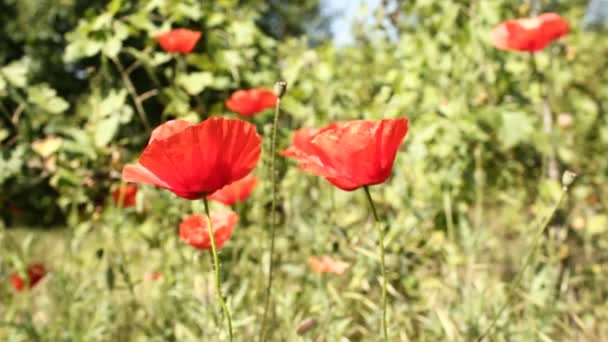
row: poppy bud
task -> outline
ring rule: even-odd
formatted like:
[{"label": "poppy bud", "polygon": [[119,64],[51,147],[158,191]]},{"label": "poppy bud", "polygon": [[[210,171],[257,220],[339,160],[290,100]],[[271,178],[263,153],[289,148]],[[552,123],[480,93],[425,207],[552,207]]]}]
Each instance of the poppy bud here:
[{"label": "poppy bud", "polygon": [[281,80],[276,82],[274,88],[275,95],[279,98],[282,98],[286,92],[287,88],[287,84],[286,82]]}]

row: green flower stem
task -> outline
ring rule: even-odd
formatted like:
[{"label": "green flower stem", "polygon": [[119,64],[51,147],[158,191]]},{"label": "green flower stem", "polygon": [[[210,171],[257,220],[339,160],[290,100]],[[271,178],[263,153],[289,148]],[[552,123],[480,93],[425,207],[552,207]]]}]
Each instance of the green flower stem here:
[{"label": "green flower stem", "polygon": [[283,87],[278,96],[276,103],[272,129],[270,153],[270,175],[271,191],[270,236],[270,245],[269,249],[270,255],[269,267],[267,283],[265,294],[265,303],[262,323],[259,341],[264,341],[266,337],[266,328],[271,299],[271,292],[273,280],[274,266],[275,260],[274,260],[276,221],[276,210],[278,186],[276,176],[276,158],[278,121],[280,113],[280,107],[281,97],[285,91],[286,84],[277,82],[278,87]]},{"label": "green flower stem", "polygon": [[232,322],[231,314],[228,307],[222,294],[221,285],[221,279],[220,266],[212,224],[210,217],[209,205],[206,197],[203,197],[204,206],[206,215],[208,232],[211,244],[211,251],[213,259],[215,275],[215,283],[217,295],[220,302],[222,308],[223,314],[226,320],[229,334],[230,341],[233,341],[233,337]]},{"label": "green flower stem", "polygon": [[490,334],[505,310],[511,305],[515,290],[519,287],[523,278],[525,272],[531,264],[532,258],[540,244],[540,241],[544,233],[555,213],[561,204],[568,191],[569,184],[564,184],[562,190],[558,199],[547,216],[545,218],[535,234],[529,250],[523,260],[523,264],[521,268],[518,272],[514,280],[507,289],[507,300],[494,316],[488,326],[476,340],[478,342],[482,341]]},{"label": "green flower stem", "polygon": [[535,53],[531,53],[530,60],[533,77],[538,81],[542,106],[541,115],[542,113],[543,129],[544,133],[550,141],[551,150],[547,160],[547,174],[550,179],[556,181],[559,179],[559,168],[556,156],[556,149],[557,149],[553,133],[554,120],[549,103],[548,92],[545,76],[538,66]]},{"label": "green flower stem", "polygon": [[385,263],[384,238],[384,233],[381,221],[379,217],[374,203],[371,196],[368,186],[364,186],[365,193],[373,214],[375,221],[375,225],[377,232],[379,240],[379,246],[381,267],[382,277],[383,278],[382,285],[382,311],[383,329],[384,341],[388,342],[387,312],[387,279]]}]

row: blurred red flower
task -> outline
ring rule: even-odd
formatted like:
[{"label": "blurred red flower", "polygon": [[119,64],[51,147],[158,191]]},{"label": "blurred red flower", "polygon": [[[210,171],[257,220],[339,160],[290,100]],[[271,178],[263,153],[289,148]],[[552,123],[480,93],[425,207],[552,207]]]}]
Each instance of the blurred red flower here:
[{"label": "blurred red flower", "polygon": [[136,202],[136,195],[138,190],[137,185],[133,184],[125,184],[114,190],[112,195],[114,202],[116,206],[125,208],[134,206]]},{"label": "blurred red flower", "polygon": [[255,88],[248,90],[239,90],[233,93],[229,99],[225,103],[227,108],[236,113],[249,117],[254,115],[267,109],[272,108],[276,105],[277,97],[272,91],[265,89]]},{"label": "blurred red flower", "polygon": [[299,163],[300,168],[313,174],[324,177],[333,184],[346,191],[350,191],[363,186],[383,183],[390,175],[397,151],[408,131],[408,120],[403,118],[376,121],[362,120],[337,122],[320,129],[306,128],[296,131],[293,138],[292,146],[281,152],[283,156],[296,159]]},{"label": "blurred red flower", "polygon": [[558,126],[561,128],[567,128],[573,125],[574,123],[574,118],[571,114],[567,113],[560,113],[558,116]]},{"label": "blurred red flower", "polygon": [[188,199],[199,199],[218,190],[227,185],[244,177],[252,171],[260,157],[261,149],[261,138],[252,124],[238,119],[228,119],[214,116],[196,125],[183,120],[172,120],[161,125],[152,132],[150,140],[139,159],[139,163],[125,166],[122,173],[123,180],[154,185],[167,189],[179,196]]},{"label": "blurred red flower", "polygon": [[334,259],[328,256],[324,256],[318,257],[313,256],[309,258],[309,263],[312,270],[317,273],[331,273],[341,275],[347,270],[350,265],[345,262],[340,260]]},{"label": "blurred red flower", "polygon": [[244,201],[251,193],[257,184],[259,179],[251,174],[249,174],[243,178],[223,187],[223,188],[215,192],[207,197],[208,199],[217,201],[229,206],[235,204],[235,203]]},{"label": "blurred red flower", "polygon": [[[211,242],[209,238],[209,233],[207,227],[207,220],[206,215],[199,214],[192,215],[184,219],[180,224],[180,237],[182,241],[198,249],[211,250]],[[215,211],[211,213],[211,220],[217,249],[220,249],[232,234],[234,226],[238,222],[239,217],[235,212],[229,211]]]},{"label": "blurred red flower", "polygon": [[157,271],[153,271],[146,274],[146,279],[152,281],[156,281],[160,279],[161,279],[162,275],[161,272]]},{"label": "blurred red flower", "polygon": [[491,39],[493,43],[498,49],[516,51],[522,51],[533,52],[540,51],[553,41],[567,34],[570,30],[568,21],[555,13],[545,13],[535,17],[509,20],[505,21],[493,29],[491,33]]},{"label": "blurred red flower", "polygon": [[202,35],[203,32],[180,28],[171,30],[158,35],[155,38],[164,50],[171,53],[175,52],[185,54],[190,53],[194,48],[196,44]]},{"label": "blurred red flower", "polygon": [[[46,275],[47,271],[43,263],[35,263],[28,266],[26,270],[30,290],[32,288]],[[11,282],[16,291],[22,291],[25,289],[26,281],[18,274],[14,272],[11,276]]]}]

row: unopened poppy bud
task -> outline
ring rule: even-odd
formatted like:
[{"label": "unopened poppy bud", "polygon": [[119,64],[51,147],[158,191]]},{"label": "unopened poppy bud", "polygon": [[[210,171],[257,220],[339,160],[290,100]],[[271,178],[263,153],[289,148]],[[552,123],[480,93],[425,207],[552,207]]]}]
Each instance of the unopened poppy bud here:
[{"label": "unopened poppy bud", "polygon": [[562,180],[562,185],[566,188],[570,186],[573,183],[577,176],[577,174],[571,171],[567,170],[563,173]]},{"label": "unopened poppy bud", "polygon": [[281,80],[276,82],[274,88],[275,95],[279,98],[282,98],[285,93],[286,93],[287,87],[287,82]]},{"label": "unopened poppy bud", "polygon": [[313,318],[307,318],[299,323],[296,332],[300,336],[304,334],[317,326],[317,320]]}]

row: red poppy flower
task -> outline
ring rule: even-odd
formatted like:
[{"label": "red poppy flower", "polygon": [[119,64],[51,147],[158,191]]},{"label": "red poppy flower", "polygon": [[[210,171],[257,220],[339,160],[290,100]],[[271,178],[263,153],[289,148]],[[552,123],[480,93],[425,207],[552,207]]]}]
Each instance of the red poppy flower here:
[{"label": "red poppy flower", "polygon": [[309,263],[312,270],[317,273],[331,273],[341,275],[347,270],[350,265],[343,261],[334,259],[328,256],[314,257],[315,256],[309,258]]},{"label": "red poppy flower", "polygon": [[[45,266],[41,263],[36,263],[28,266],[26,271],[29,283],[29,289],[33,288],[47,273]],[[19,274],[15,273],[11,275],[11,282],[16,291],[23,291],[25,288],[26,282]]]},{"label": "red poppy flower", "polygon": [[281,155],[296,159],[302,169],[316,175],[324,177],[333,184],[344,190],[350,191],[366,185],[382,184],[390,175],[396,153],[408,130],[408,119],[402,118],[376,121],[362,120],[337,122],[320,129],[308,128],[297,130],[293,138],[292,146],[281,152]]},{"label": "red poppy flower", "polygon": [[160,279],[161,279],[162,275],[161,272],[157,271],[153,271],[146,274],[146,279],[152,281],[156,281]]},{"label": "red poppy flower", "polygon": [[179,196],[188,199],[199,199],[218,190],[231,183],[244,177],[252,171],[260,157],[261,149],[261,137],[257,134],[255,126],[242,120],[214,117],[197,124],[181,120],[168,121],[155,129],[137,164],[124,166],[122,176],[123,180],[130,182],[146,183],[167,189]]},{"label": "red poppy flower", "polygon": [[239,90],[233,93],[229,99],[225,103],[230,110],[239,114],[249,117],[254,115],[267,109],[272,108],[276,105],[277,97],[272,91],[265,89],[255,88],[248,90]]},{"label": "red poppy flower", "polygon": [[567,20],[554,13],[545,13],[536,17],[508,20],[502,23],[493,29],[491,33],[491,38],[494,45],[498,48],[504,50],[533,52],[540,51],[553,41],[567,34],[570,28]]},{"label": "red poppy flower", "polygon": [[112,195],[115,205],[125,208],[134,206],[136,202],[136,195],[138,190],[137,185],[133,184],[126,184],[122,185],[114,191]]},{"label": "red poppy flower", "polygon": [[217,201],[229,206],[235,204],[235,203],[244,201],[251,193],[257,184],[259,179],[251,174],[249,174],[243,178],[232,183],[215,192],[207,197],[208,199]]},{"label": "red poppy flower", "polygon": [[[211,242],[209,238],[209,233],[207,227],[207,220],[206,215],[199,214],[189,216],[182,221],[180,225],[180,237],[182,241],[198,249],[211,250]],[[211,213],[211,221],[214,232],[214,236],[217,249],[220,249],[232,234],[234,226],[238,222],[239,218],[237,214],[231,211],[215,211]]]},{"label": "red poppy flower", "polygon": [[202,32],[185,29],[180,28],[171,30],[158,35],[155,38],[159,43],[164,50],[171,53],[175,52],[185,54],[190,53],[194,48],[196,44],[202,35]]}]

